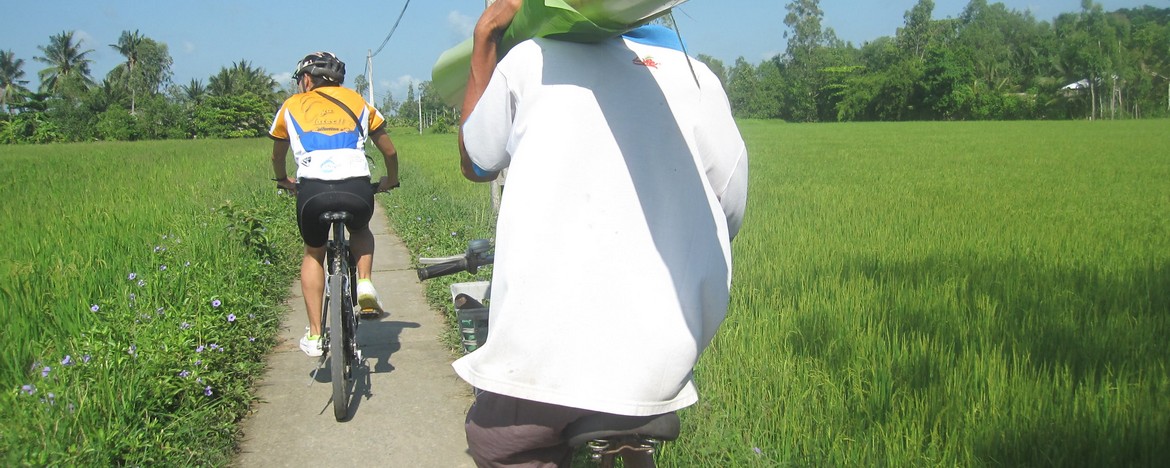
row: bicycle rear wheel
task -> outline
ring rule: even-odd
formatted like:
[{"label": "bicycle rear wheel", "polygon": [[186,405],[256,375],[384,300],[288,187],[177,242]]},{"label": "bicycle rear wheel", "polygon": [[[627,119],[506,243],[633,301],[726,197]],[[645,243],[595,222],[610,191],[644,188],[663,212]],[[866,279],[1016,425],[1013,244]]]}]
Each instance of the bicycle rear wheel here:
[{"label": "bicycle rear wheel", "polygon": [[332,293],[329,300],[331,309],[329,316],[331,345],[329,350],[335,419],[339,421],[345,420],[348,415],[349,389],[346,373],[349,347],[348,343],[347,328],[344,324],[345,318],[344,307],[345,285],[343,279],[344,275],[339,268],[334,268],[334,274],[329,275],[329,286]]}]

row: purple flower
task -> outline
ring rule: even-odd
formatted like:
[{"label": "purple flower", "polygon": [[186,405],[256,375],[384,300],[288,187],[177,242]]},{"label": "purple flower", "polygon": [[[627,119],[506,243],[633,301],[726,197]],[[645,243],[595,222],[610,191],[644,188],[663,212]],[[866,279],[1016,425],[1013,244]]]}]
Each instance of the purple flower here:
[{"label": "purple flower", "polygon": [[188,370],[184,370],[179,373],[179,376],[185,378],[189,377],[190,373]]},{"label": "purple flower", "polygon": [[36,391],[36,389],[34,385],[30,384],[26,384],[21,387],[21,391],[27,394],[28,395],[33,395]]},{"label": "purple flower", "polygon": [[91,312],[98,312],[100,309],[100,307],[96,304],[92,304],[90,308]]},{"label": "purple flower", "polygon": [[211,386],[207,386],[204,391],[205,396],[211,396],[213,393],[212,388]]},{"label": "purple flower", "polygon": [[42,378],[47,378],[51,371],[51,367],[47,366],[46,366],[42,369],[41,374],[42,372]]},{"label": "purple flower", "polygon": [[[196,360],[194,363],[195,366],[199,366],[202,365],[202,360]],[[201,382],[201,379],[197,379],[197,380]]]},{"label": "purple flower", "polygon": [[146,283],[145,280],[141,279],[137,282],[137,286],[139,287],[143,287]]},{"label": "purple flower", "polygon": [[254,337],[250,337],[248,338],[249,342],[255,342],[256,338]]},{"label": "purple flower", "polygon": [[133,280],[137,278],[137,273],[135,272],[131,272],[128,276],[128,280]]},{"label": "purple flower", "polygon": [[87,363],[90,361],[91,357],[90,355],[86,354],[87,355],[83,355],[82,360],[83,363]]},{"label": "purple flower", "polygon": [[203,352],[205,348],[204,345],[200,345],[195,349],[196,353],[201,353]]},{"label": "purple flower", "polygon": [[180,326],[181,329],[188,329],[192,326],[187,322],[182,322],[182,324]]},{"label": "purple flower", "polygon": [[229,322],[233,322],[236,320],[236,316],[233,314],[229,314],[227,317],[227,321]]},{"label": "purple flower", "polygon": [[757,447],[753,447],[753,451],[758,455],[762,455],[762,451],[761,449]]},{"label": "purple flower", "polygon": [[218,344],[214,343],[213,343],[209,345],[209,349],[212,350],[216,350],[220,348]]},{"label": "purple flower", "polygon": [[212,300],[211,303],[212,307],[216,308],[221,307],[219,306],[223,303],[218,299],[214,299],[216,300]]},{"label": "purple flower", "polygon": [[164,271],[168,268],[167,267],[164,263],[163,265],[160,265],[159,268],[160,271]]},{"label": "purple flower", "polygon": [[70,355],[66,355],[62,361],[60,363],[65,366],[70,366],[74,364],[74,363]]}]

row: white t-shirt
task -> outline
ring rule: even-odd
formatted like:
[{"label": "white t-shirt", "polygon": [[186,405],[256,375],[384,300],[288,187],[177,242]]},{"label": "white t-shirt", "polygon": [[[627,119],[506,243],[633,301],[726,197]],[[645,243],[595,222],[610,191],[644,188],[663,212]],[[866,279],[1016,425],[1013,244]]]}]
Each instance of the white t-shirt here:
[{"label": "white t-shirt", "polygon": [[516,45],[503,59],[463,130],[471,160],[486,170],[510,169],[498,217],[488,339],[483,347],[453,363],[457,373],[472,386],[495,393],[566,406],[626,415],[653,415],[680,409],[698,400],[691,378],[692,368],[724,318],[728,304],[732,262],[730,240],[741,226],[747,191],[747,153],[718,79],[700,62],[692,61],[698,84],[682,51],[617,38],[596,45],[537,39]]}]

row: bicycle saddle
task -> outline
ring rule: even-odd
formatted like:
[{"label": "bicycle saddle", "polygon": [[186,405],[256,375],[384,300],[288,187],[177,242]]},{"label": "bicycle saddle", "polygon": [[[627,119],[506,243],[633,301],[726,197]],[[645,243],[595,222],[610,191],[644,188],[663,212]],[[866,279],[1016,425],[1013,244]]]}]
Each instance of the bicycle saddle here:
[{"label": "bicycle saddle", "polygon": [[352,219],[352,215],[348,212],[340,211],[328,211],[321,214],[319,220],[325,223],[331,223],[337,221],[347,221]]},{"label": "bicycle saddle", "polygon": [[603,413],[597,413],[585,416],[568,425],[562,433],[572,447],[578,447],[591,440],[636,435],[666,441],[676,440],[680,432],[680,419],[675,411],[663,414],[651,416],[628,416]]}]

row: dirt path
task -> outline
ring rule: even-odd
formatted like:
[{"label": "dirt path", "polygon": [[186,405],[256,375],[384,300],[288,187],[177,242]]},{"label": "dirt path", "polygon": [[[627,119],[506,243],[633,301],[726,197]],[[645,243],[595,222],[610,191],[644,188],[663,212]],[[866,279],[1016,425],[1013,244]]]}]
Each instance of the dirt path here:
[{"label": "dirt path", "polygon": [[358,391],[367,394],[350,407],[351,419],[346,422],[336,422],[331,404],[331,386],[327,370],[321,371],[315,381],[310,374],[318,359],[305,356],[297,345],[307,325],[299,281],[293,284],[278,344],[269,357],[267,372],[258,385],[259,402],[244,423],[241,450],[232,464],[238,467],[330,467],[339,466],[434,467],[450,468],[475,466],[466,452],[462,420],[471,401],[470,388],[456,376],[450,366],[453,355],[437,340],[444,326],[441,318],[428,305],[415,272],[411,268],[410,254],[388,224],[384,210],[379,205],[371,223],[376,239],[373,281],[390,313],[378,320],[362,322],[358,337],[370,369],[368,386],[358,377]]}]

